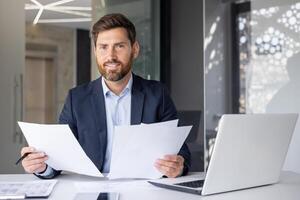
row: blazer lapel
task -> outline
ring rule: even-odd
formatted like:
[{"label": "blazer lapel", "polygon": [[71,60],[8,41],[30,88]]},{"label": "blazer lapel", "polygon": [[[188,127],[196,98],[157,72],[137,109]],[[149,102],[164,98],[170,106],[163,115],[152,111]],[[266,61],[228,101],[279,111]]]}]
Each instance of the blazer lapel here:
[{"label": "blazer lapel", "polygon": [[93,90],[92,100],[93,110],[92,112],[94,116],[95,121],[96,133],[98,133],[99,137],[99,141],[100,143],[99,148],[101,148],[101,161],[100,166],[103,166],[107,143],[107,130],[106,117],[106,113],[105,102],[103,94],[103,89],[102,87],[101,76],[95,83]]},{"label": "blazer lapel", "polygon": [[144,98],[144,94],[142,91],[138,78],[133,74],[133,83],[132,88],[131,107],[131,125],[138,124],[142,123],[141,122],[143,112]]}]

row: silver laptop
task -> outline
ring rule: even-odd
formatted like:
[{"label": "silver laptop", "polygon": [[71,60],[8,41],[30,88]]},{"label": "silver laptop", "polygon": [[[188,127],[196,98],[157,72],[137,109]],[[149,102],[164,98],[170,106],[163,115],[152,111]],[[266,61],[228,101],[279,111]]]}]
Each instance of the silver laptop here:
[{"label": "silver laptop", "polygon": [[220,121],[214,148],[207,172],[203,177],[195,176],[182,177],[173,179],[168,178],[151,181],[149,183],[160,187],[198,194],[203,195],[207,195],[237,190],[254,187],[277,183],[282,169],[298,116],[298,114],[230,114],[223,115]]}]

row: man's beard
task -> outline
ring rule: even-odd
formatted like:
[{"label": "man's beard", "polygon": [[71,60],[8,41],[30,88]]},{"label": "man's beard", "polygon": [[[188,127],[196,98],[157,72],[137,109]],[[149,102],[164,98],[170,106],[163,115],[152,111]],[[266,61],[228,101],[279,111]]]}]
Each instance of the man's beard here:
[{"label": "man's beard", "polygon": [[[97,59],[98,68],[100,73],[106,80],[111,81],[117,82],[117,81],[121,80],[130,72],[132,63],[133,61],[133,57],[132,55],[128,63],[126,64],[124,64],[116,59],[113,59],[102,64],[101,66],[98,61]],[[120,68],[117,70],[111,71],[113,70],[106,70],[105,65],[107,65],[108,64],[116,64],[120,65]]]}]

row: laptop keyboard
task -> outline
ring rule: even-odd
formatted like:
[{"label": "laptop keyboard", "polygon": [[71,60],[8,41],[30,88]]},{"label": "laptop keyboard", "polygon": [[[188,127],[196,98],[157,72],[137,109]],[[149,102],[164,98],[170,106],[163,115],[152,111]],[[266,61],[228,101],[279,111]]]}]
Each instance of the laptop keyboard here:
[{"label": "laptop keyboard", "polygon": [[195,188],[202,187],[204,182],[204,180],[197,180],[195,181],[184,182],[175,184],[173,185],[176,185],[188,187]]}]

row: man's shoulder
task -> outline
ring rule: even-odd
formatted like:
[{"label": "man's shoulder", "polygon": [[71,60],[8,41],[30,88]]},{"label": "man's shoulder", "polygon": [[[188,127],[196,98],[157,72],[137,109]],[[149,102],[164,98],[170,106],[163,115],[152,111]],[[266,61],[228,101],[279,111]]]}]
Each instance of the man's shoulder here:
[{"label": "man's shoulder", "polygon": [[164,84],[159,81],[153,80],[148,80],[141,77],[137,75],[134,75],[134,87],[139,88],[143,90],[152,90],[156,91],[165,89],[166,88]]},{"label": "man's shoulder", "polygon": [[91,81],[90,82],[79,85],[71,89],[70,90],[70,94],[71,92],[72,96],[79,97],[89,95],[93,93],[96,89],[96,87],[101,87],[101,80],[99,77],[98,79]]}]

